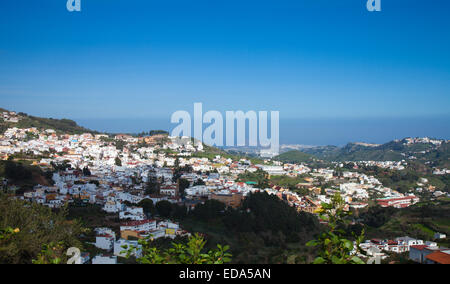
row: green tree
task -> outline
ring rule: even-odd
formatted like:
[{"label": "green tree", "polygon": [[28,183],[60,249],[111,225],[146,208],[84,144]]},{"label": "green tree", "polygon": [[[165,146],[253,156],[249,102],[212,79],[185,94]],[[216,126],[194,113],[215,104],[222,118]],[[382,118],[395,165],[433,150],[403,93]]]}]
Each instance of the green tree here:
[{"label": "green tree", "polygon": [[328,221],[328,231],[321,234],[317,240],[313,240],[307,243],[307,246],[314,246],[319,248],[319,256],[314,260],[313,264],[365,264],[360,258],[356,256],[356,252],[361,252],[359,246],[364,238],[364,229],[358,237],[353,233],[357,244],[354,246],[353,242],[344,238],[345,232],[341,227],[346,221],[344,218],[352,213],[344,210],[345,203],[339,193],[333,196],[331,204],[322,203],[322,209],[318,212],[321,219]]},{"label": "green tree", "polygon": [[10,227],[8,227],[4,229],[0,229],[0,252],[4,250],[5,248],[9,246],[10,242],[14,235],[20,232],[20,229],[18,228],[14,229]]},{"label": "green tree", "polygon": [[199,220],[206,221],[212,220],[222,215],[222,212],[224,212],[226,208],[225,204],[219,201],[215,200],[211,199],[213,200],[208,200],[203,204],[198,204],[193,211],[193,215]]},{"label": "green tree", "polygon": [[190,187],[190,182],[188,180],[181,178],[178,180],[179,192],[179,194],[182,196],[184,196],[185,189]]},{"label": "green tree", "polygon": [[145,187],[145,194],[149,195],[152,194],[159,194],[160,186],[160,185],[156,177],[156,175],[154,171],[150,171],[148,175],[148,180]]},{"label": "green tree", "polygon": [[142,207],[144,212],[144,213],[149,214],[154,214],[155,212],[155,207],[152,200],[150,199],[144,199],[138,203],[138,206]]},{"label": "green tree", "polygon": [[204,185],[205,185],[205,183],[202,179],[198,179],[198,180],[194,182],[193,186]]},{"label": "green tree", "polygon": [[120,158],[118,157],[116,157],[115,160],[115,165],[120,167],[121,165],[122,167],[122,162]]},{"label": "green tree", "polygon": [[78,238],[85,231],[79,222],[75,220],[69,221],[66,219],[67,213],[67,208],[62,208],[58,212],[54,212],[49,208],[41,205],[20,200],[11,199],[0,193],[0,228],[16,228],[21,229],[13,235],[9,235],[7,242],[0,241],[0,263],[9,264],[31,263],[32,259],[36,259],[45,244],[58,243],[62,242],[65,248],[74,247],[82,248],[81,244]]},{"label": "green tree", "polygon": [[249,172],[247,171],[239,175],[237,180],[241,182],[256,182],[258,188],[266,188],[270,187],[269,184],[268,173],[260,169],[256,170],[258,171],[253,172]]},{"label": "green tree", "polygon": [[65,248],[63,242],[55,243],[53,242],[49,244],[44,244],[42,249],[40,253],[38,255],[36,259],[32,260],[33,265],[34,264],[61,264],[66,257],[65,256],[64,251],[65,253]]},{"label": "green tree", "polygon": [[[142,247],[142,256],[136,259],[139,264],[222,264],[231,262],[232,255],[226,251],[228,251],[230,246],[222,246],[218,244],[216,249],[207,251],[204,249],[206,242],[199,234],[195,234],[189,237],[187,244],[181,243],[172,243],[172,248],[161,250],[153,246],[153,240],[149,238],[137,241]],[[128,258],[134,253],[136,252],[137,248],[133,246],[123,246],[127,253]]]},{"label": "green tree", "polygon": [[156,209],[160,216],[163,217],[170,217],[172,210],[172,205],[169,201],[163,200],[156,203]]},{"label": "green tree", "polygon": [[91,172],[89,168],[88,167],[84,167],[82,171],[84,176],[91,176]]}]

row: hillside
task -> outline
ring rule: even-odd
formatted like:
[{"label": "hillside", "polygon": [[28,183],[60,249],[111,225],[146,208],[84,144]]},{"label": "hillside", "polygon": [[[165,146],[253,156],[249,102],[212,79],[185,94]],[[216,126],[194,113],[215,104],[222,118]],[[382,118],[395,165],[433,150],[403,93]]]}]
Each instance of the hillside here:
[{"label": "hillside", "polygon": [[289,151],[279,155],[274,158],[276,160],[289,163],[300,163],[312,161],[315,157],[313,155],[303,152],[296,150],[292,150],[294,151]]},{"label": "hillside", "polygon": [[[450,202],[447,198],[437,201],[420,203],[414,206],[402,209],[374,207],[372,207],[360,214],[359,218],[367,226],[367,237],[372,238],[379,238],[394,237],[402,235],[409,235],[407,236],[431,240],[435,232],[450,234]],[[448,245],[448,239],[446,243],[440,245]]]},{"label": "hillside", "polygon": [[372,146],[366,146],[354,143],[350,143],[345,146],[340,148],[339,147],[329,146],[315,148],[305,149],[304,152],[317,156],[319,158],[330,161],[349,161],[372,160],[380,161],[391,160],[398,161],[404,159],[400,152],[392,149],[387,148],[383,148],[383,145],[374,147]]},{"label": "hillside", "polygon": [[435,163],[440,166],[444,165],[448,165],[449,157],[449,147],[447,142],[443,141],[440,146],[429,143],[407,143],[407,139],[393,141],[380,145],[372,145],[360,143],[349,143],[343,147],[329,146],[323,146],[305,149],[302,151],[315,156],[318,158],[330,161],[360,161],[364,160],[385,161],[400,161],[407,158],[412,157],[420,161],[430,161]]},{"label": "hillside", "polygon": [[33,166],[25,161],[21,161],[17,162],[13,161],[0,161],[0,179],[7,178],[10,185],[16,185],[22,190],[32,189],[34,186],[39,184],[44,185],[50,185],[51,181],[51,174],[49,177],[48,173],[43,172],[42,169],[37,166]]},{"label": "hillside", "polygon": [[[18,113],[15,115],[10,116],[18,120],[18,122],[10,121],[0,118],[0,133],[2,133],[7,129],[12,127],[23,128],[30,128],[34,127],[40,129],[52,129],[58,132],[63,133],[73,134],[92,133],[98,133],[98,132],[79,126],[75,121],[67,119],[62,119],[44,118],[28,115],[24,113]],[[11,113],[8,111],[0,108],[0,112],[2,113],[6,112]]]},{"label": "hillside", "polygon": [[448,142],[444,142],[440,147],[425,154],[419,159],[424,160],[431,161],[433,166],[435,166],[441,168],[450,168],[450,143]]},{"label": "hillside", "polygon": [[239,152],[229,151],[224,150],[220,148],[203,144],[204,150],[203,152],[196,152],[193,156],[201,158],[207,158],[211,160],[212,160],[217,156],[219,155],[223,157],[228,159],[229,158],[234,160],[237,161],[241,159],[246,159],[250,160],[253,164],[262,164],[263,160],[257,157],[247,154]]},{"label": "hillside", "polygon": [[349,143],[343,147],[331,146],[325,146],[309,147],[299,150],[294,150],[283,153],[274,159],[286,162],[306,162],[314,158],[326,161],[366,161],[370,160],[375,161],[398,161],[405,160],[416,161],[423,164],[440,168],[450,168],[450,143],[444,140],[425,138],[406,138],[401,140],[395,140],[381,145],[362,143]]}]

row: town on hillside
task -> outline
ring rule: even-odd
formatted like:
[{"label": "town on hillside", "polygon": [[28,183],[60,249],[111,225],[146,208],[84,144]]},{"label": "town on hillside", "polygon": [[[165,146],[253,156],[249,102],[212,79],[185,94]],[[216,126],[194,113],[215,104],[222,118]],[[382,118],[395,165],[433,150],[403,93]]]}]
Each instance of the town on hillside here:
[{"label": "town on hillside", "polygon": [[[330,203],[333,196],[338,192],[345,202],[345,211],[356,211],[374,207],[404,209],[420,203],[423,199],[432,200],[450,198],[450,193],[436,186],[428,177],[422,176],[407,190],[400,191],[394,187],[390,187],[366,169],[394,173],[405,171],[410,161],[370,161],[322,163],[288,163],[266,158],[254,159],[229,155],[223,151],[211,152],[210,147],[188,137],[179,138],[161,134],[139,136],[124,134],[115,135],[88,133],[76,134],[62,133],[54,129],[26,128],[10,127],[0,135],[0,159],[4,161],[3,182],[3,191],[11,194],[12,198],[29,201],[54,209],[62,208],[68,204],[80,207],[94,205],[100,208],[107,216],[94,228],[95,240],[90,244],[99,250],[94,253],[83,252],[79,263],[114,264],[126,254],[124,247],[136,247],[134,254],[138,257],[141,253],[138,240],[150,237],[154,239],[187,236],[192,234],[179,223],[148,208],[145,204],[159,205],[170,203],[185,207],[188,211],[209,200],[215,200],[233,208],[239,208],[248,195],[264,192],[281,200],[298,211],[315,215],[319,222],[325,222],[318,213],[324,204]],[[449,262],[450,250],[439,246],[436,241],[448,238],[444,232],[433,232],[429,239],[420,239],[403,236],[370,239],[361,244],[361,248],[369,255],[386,258],[388,253],[399,253],[410,252],[410,260],[421,263],[436,263]],[[47,178],[42,178],[29,186],[15,183],[14,171],[7,169],[21,163],[40,168]],[[18,123],[21,118],[15,112],[2,112],[3,120],[9,123]],[[407,143],[440,143],[433,140],[410,139]],[[434,169],[434,176],[448,175],[450,171],[446,169]],[[358,217],[352,221],[358,224]]]}]

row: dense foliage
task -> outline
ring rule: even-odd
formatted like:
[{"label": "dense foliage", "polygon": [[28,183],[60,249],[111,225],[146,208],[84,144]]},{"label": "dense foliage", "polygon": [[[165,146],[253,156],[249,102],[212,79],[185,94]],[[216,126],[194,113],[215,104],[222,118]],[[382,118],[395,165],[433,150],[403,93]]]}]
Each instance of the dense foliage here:
[{"label": "dense foliage", "polygon": [[247,171],[239,175],[237,181],[240,182],[251,182],[256,183],[256,187],[264,189],[264,188],[268,188],[269,186],[268,174],[264,171],[260,169],[256,170],[258,171],[253,172],[249,172]]},{"label": "dense foliage", "polygon": [[416,157],[418,161],[424,162],[427,161],[431,161],[432,165],[442,167],[449,166],[449,160],[450,154],[448,142],[443,142],[441,146],[437,147],[429,143],[425,143],[407,144],[405,140],[399,140],[397,141],[392,141],[381,145],[369,146],[358,143],[349,143],[343,147],[329,146],[323,146],[304,149],[302,151],[315,156],[320,159],[331,161],[400,161],[405,159],[404,153],[407,157],[411,155]]},{"label": "dense foliage", "polygon": [[42,249],[45,244],[57,243],[61,243],[64,248],[73,247],[81,248],[81,244],[78,240],[79,235],[84,231],[80,224],[76,221],[66,221],[66,210],[61,210],[57,213],[52,212],[52,210],[39,204],[12,199],[1,193],[0,198],[0,228],[17,228],[17,232],[7,238],[7,243],[1,242],[0,251],[0,263],[31,263],[32,260],[37,258]]},{"label": "dense foliage", "polygon": [[399,209],[393,208],[371,207],[361,212],[358,218],[359,222],[365,225],[367,229],[367,235],[371,238],[393,238],[406,235],[425,240],[433,240],[434,234],[438,232],[450,235],[450,201],[443,199],[438,201],[424,202],[405,208]]},{"label": "dense foliage", "polygon": [[[162,250],[153,245],[153,240],[150,238],[139,240],[138,242],[142,247],[142,255],[137,258],[137,262],[141,264],[222,264],[230,262],[232,255],[228,253],[229,247],[218,244],[216,249],[207,250],[205,247],[206,242],[203,237],[198,234],[194,234],[196,235],[190,236],[187,243],[180,242],[180,243],[173,242],[171,248]],[[124,246],[123,248],[126,250],[128,258],[136,252],[137,248],[133,246]]]},{"label": "dense foliage", "polygon": [[[197,204],[195,208],[188,212],[181,210],[185,212],[185,217],[179,212],[171,217],[178,220],[187,231],[200,232],[206,234],[211,244],[218,243],[229,245],[232,249],[234,263],[287,263],[290,259],[295,262],[304,262],[313,257],[314,252],[305,246],[306,242],[320,232],[321,227],[316,217],[311,214],[300,212],[275,196],[264,193],[256,193],[248,196],[239,208],[227,208],[223,203],[213,200],[208,200],[203,204]],[[173,214],[177,211],[172,209]]]},{"label": "dense foliage", "polygon": [[44,172],[37,166],[32,166],[28,164],[21,162],[17,162],[10,160],[6,161],[0,161],[0,178],[6,178],[9,185],[15,185],[20,186],[22,190],[30,189],[34,186],[38,184],[47,184],[51,183],[51,172]]},{"label": "dense foliage", "polygon": [[341,226],[345,225],[346,217],[352,213],[344,210],[345,202],[338,193],[332,199],[331,204],[322,203],[322,207],[318,213],[321,219],[327,221],[328,230],[322,233],[317,240],[310,241],[307,245],[310,246],[317,247],[319,255],[313,262],[315,264],[365,264],[355,253],[360,252],[359,245],[364,240],[364,230],[358,237],[354,233],[355,242],[355,246],[352,241],[345,238],[346,231]]},{"label": "dense foliage", "polygon": [[315,157],[311,154],[296,150],[292,150],[294,151],[289,151],[281,154],[275,157],[274,159],[280,161],[288,163],[303,163],[312,161]]}]

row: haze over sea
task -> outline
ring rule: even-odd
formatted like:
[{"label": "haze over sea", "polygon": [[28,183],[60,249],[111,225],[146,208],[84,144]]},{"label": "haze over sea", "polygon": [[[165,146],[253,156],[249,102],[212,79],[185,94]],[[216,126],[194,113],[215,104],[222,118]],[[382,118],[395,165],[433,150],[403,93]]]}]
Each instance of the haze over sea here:
[{"label": "haze over sea", "polygon": [[170,115],[179,110],[192,111],[194,102],[203,102],[204,110],[231,111],[280,111],[280,144],[341,145],[356,141],[380,143],[409,136],[426,136],[449,139],[450,130],[450,16],[450,0],[383,0],[382,12],[368,12],[365,0],[343,1],[319,0],[232,0],[222,1],[200,0],[191,1],[181,0],[164,1],[146,0],[82,1],[82,12],[72,13],[67,11],[65,1],[2,1],[0,6],[0,107],[36,116],[74,119],[83,126],[107,132],[140,132],[155,129],[171,130]]}]

